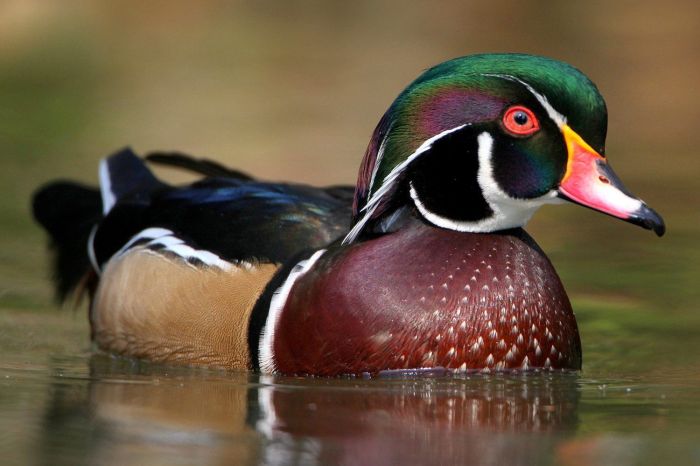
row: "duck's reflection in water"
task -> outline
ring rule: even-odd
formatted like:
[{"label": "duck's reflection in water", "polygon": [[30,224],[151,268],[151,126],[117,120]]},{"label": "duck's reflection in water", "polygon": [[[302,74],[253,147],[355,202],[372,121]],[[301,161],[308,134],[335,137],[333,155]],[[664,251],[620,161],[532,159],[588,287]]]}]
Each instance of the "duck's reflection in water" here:
[{"label": "duck's reflection in water", "polygon": [[[134,367],[126,363],[105,362],[103,358],[93,362],[85,404],[73,397],[74,409],[89,413],[86,417],[95,435],[85,453],[94,459],[107,457],[112,464],[159,463],[169,457],[177,462],[208,464],[470,464],[533,464],[551,458],[555,447],[576,428],[578,399],[577,378],[572,374],[482,375],[458,377],[422,377],[363,380],[353,379],[319,379],[257,376],[251,373],[217,373],[176,369]],[[61,428],[61,417],[55,414],[71,415],[71,409],[53,406],[52,430]],[[54,404],[68,401],[54,389]]]},{"label": "duck's reflection in water", "polygon": [[313,381],[262,377],[263,386],[258,389],[260,416],[254,426],[268,439],[263,453],[265,464],[285,464],[289,460],[313,464],[470,464],[535,464],[552,457],[554,446],[565,438],[576,428],[578,396],[575,377],[570,374],[539,374],[524,376],[475,376],[459,378],[435,378],[359,381]]}]

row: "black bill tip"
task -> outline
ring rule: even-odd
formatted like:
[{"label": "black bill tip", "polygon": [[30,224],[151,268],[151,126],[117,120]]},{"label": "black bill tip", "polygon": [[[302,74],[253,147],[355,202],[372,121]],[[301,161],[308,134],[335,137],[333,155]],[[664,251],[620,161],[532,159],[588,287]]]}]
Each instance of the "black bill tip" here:
[{"label": "black bill tip", "polygon": [[664,235],[666,228],[663,218],[655,211],[642,203],[642,206],[633,213],[627,220],[631,223],[638,225],[646,229],[652,230],[660,237]]}]

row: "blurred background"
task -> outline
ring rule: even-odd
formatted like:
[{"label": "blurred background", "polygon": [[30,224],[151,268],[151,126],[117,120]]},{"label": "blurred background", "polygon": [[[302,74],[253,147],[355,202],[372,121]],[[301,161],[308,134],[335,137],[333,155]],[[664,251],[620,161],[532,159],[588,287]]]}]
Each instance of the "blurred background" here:
[{"label": "blurred background", "polygon": [[[208,157],[263,178],[321,184],[354,183],[358,166],[374,126],[396,95],[424,69],[449,58],[473,53],[510,51],[545,55],[569,62],[585,72],[599,87],[610,109],[607,155],[628,188],[665,216],[669,233],[661,239],[642,229],[575,206],[545,207],[527,228],[554,262],[571,296],[581,329],[584,353],[584,377],[597,378],[624,375],[648,380],[673,375],[700,387],[700,285],[700,213],[697,202],[700,185],[700,92],[700,9],[694,0],[639,0],[568,2],[497,0],[443,1],[436,3],[390,0],[353,2],[302,0],[214,1],[0,0],[0,353],[6,367],[46,371],[55,355],[84,355],[90,346],[84,309],[57,311],[52,295],[45,236],[29,215],[30,194],[42,183],[60,177],[96,184],[98,159],[128,144],[140,153],[170,149]],[[159,175],[171,181],[183,181],[181,174],[160,170]],[[36,411],[22,411],[23,416],[41,416],[41,396]]]}]

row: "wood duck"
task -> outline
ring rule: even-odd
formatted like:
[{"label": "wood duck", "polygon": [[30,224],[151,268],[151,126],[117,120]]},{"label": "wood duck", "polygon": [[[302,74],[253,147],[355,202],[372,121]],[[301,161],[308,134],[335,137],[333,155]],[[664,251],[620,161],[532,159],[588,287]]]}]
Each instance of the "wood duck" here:
[{"label": "wood duck", "polygon": [[208,176],[186,187],[172,187],[156,179],[141,160],[127,148],[100,163],[100,190],[61,181],[39,190],[34,199],[35,218],[50,232],[56,252],[57,290],[62,298],[75,289],[89,292],[92,338],[101,350],[166,363],[202,365],[276,373],[330,376],[441,368],[450,371],[485,371],[543,369],[581,369],[581,346],[576,321],[564,287],[547,257],[522,228],[540,206],[567,200],[664,234],[663,218],[624,188],[605,157],[606,105],[595,85],[575,67],[551,59],[521,54],[488,54],[456,58],[426,70],[397,97],[377,125],[362,162],[356,187],[318,188],[258,181],[217,164],[180,155],[155,154],[149,160],[188,168]]}]

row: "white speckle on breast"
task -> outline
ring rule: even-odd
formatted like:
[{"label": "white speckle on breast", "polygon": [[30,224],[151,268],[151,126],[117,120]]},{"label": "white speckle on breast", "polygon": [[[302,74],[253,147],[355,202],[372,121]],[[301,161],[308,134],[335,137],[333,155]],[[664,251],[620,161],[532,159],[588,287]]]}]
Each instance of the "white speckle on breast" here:
[{"label": "white speckle on breast", "polygon": [[522,362],[521,367],[523,370],[527,370],[529,367],[529,360],[527,356],[526,355]]},{"label": "white speckle on breast", "polygon": [[371,340],[378,345],[382,345],[384,344],[392,338],[392,334],[388,332],[384,331],[377,333],[371,337]]}]

